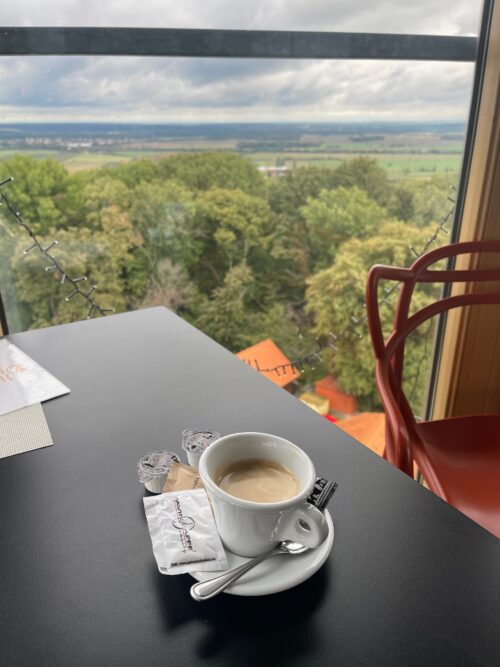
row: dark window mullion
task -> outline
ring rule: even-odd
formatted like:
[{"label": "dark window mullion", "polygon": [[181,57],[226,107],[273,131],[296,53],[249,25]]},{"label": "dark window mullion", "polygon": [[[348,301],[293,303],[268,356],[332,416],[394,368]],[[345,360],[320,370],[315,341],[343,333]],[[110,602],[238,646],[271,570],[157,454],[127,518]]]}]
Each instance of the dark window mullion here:
[{"label": "dark window mullion", "polygon": [[5,27],[0,29],[0,55],[96,55],[247,58],[404,60],[472,62],[476,59],[477,41],[476,37],[361,33],[327,32],[217,30],[191,29],[119,28],[37,28]]}]

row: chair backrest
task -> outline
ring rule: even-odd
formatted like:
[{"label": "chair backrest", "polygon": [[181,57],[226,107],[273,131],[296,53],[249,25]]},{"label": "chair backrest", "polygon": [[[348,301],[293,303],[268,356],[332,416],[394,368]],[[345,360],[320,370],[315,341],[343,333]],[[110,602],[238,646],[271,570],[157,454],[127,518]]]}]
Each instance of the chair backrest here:
[{"label": "chair backrest", "polygon": [[[376,382],[387,418],[386,441],[386,458],[409,475],[413,476],[413,460],[410,443],[417,437],[413,413],[402,390],[402,380],[405,342],[408,335],[424,322],[434,316],[454,308],[482,304],[500,304],[500,292],[472,292],[440,299],[409,316],[410,304],[417,283],[442,283],[500,281],[500,268],[458,270],[454,269],[438,270],[429,270],[429,266],[441,260],[460,255],[481,252],[500,253],[500,241],[475,241],[447,245],[422,255],[408,269],[375,264],[369,271],[366,294],[368,323],[376,360]],[[381,324],[378,299],[378,288],[380,280],[393,280],[402,284],[395,315],[392,335],[385,341]]]}]

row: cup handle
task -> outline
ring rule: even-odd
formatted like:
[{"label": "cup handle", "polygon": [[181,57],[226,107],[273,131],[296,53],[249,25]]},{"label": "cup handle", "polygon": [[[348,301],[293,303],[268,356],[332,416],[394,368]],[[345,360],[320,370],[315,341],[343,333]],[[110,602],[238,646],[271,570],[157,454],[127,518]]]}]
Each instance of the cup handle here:
[{"label": "cup handle", "polygon": [[275,532],[274,538],[278,540],[289,540],[297,542],[310,548],[315,548],[322,544],[326,538],[328,533],[328,526],[323,512],[308,502],[304,502],[303,506],[296,507],[283,513]]}]

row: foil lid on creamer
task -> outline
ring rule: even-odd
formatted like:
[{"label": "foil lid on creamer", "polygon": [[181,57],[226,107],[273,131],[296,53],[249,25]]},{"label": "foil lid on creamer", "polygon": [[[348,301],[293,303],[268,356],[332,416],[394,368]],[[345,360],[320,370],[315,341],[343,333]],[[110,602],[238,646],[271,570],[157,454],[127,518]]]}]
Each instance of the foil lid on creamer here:
[{"label": "foil lid on creamer", "polygon": [[213,442],[221,437],[219,433],[214,431],[198,429],[185,429],[182,434],[182,447],[187,453],[200,454]]},{"label": "foil lid on creamer", "polygon": [[147,454],[140,459],[137,464],[137,469],[139,481],[143,483],[147,483],[156,478],[164,477],[168,472],[173,461],[174,462],[180,462],[179,458],[175,453],[168,451],[155,451]]}]

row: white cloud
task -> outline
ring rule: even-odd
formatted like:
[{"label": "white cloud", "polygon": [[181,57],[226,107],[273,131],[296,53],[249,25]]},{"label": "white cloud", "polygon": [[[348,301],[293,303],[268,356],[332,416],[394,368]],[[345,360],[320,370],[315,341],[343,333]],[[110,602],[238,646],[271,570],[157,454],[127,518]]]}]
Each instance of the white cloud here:
[{"label": "white cloud", "polygon": [[368,32],[388,32],[446,34],[476,34],[482,4],[481,0],[357,0],[203,0],[140,0],[17,0],[11,3],[3,2],[0,11],[0,26],[88,26],[214,28],[290,30],[332,30]]},{"label": "white cloud", "polygon": [[[0,59],[0,122],[64,120],[78,121],[117,120],[134,122],[323,120],[377,118],[390,120],[407,119],[466,120],[474,70],[472,64],[411,62],[250,60],[104,57],[16,57]],[[51,0],[42,4],[39,0],[17,0],[16,5],[1,3],[0,25],[91,25],[323,30],[458,34],[474,34],[477,30],[481,4],[478,0],[436,1],[353,0],[232,0],[186,0],[182,2],[167,0]]]}]

